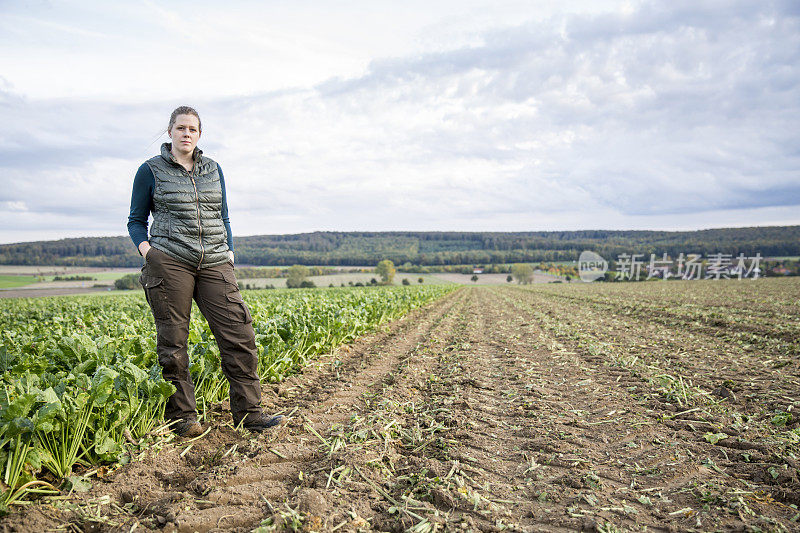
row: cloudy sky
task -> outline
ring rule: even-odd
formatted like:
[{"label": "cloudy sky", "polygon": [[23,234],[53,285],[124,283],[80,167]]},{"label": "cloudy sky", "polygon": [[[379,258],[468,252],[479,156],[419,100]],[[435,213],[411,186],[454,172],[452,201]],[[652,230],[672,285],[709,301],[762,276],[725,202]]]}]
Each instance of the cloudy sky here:
[{"label": "cloudy sky", "polygon": [[225,171],[233,230],[236,235],[334,230],[435,230],[506,231],[577,229],[675,229],[800,223],[800,3],[796,1],[571,1],[429,1],[109,2],[0,2],[0,243],[80,236],[125,234],[133,176],[140,163],[158,152],[171,109],[184,103],[198,108],[204,124],[200,147]]}]

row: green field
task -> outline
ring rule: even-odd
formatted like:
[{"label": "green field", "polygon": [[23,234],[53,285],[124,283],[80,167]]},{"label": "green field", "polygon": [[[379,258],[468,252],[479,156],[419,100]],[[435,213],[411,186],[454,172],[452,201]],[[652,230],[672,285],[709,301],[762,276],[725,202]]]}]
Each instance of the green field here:
[{"label": "green field", "polygon": [[[31,489],[53,490],[52,481],[68,478],[76,467],[82,468],[120,460],[126,438],[144,439],[160,423],[165,402],[174,389],[161,378],[156,356],[153,318],[141,292],[113,297],[83,296],[9,300],[0,301],[0,367],[3,371],[3,385],[0,406],[0,459],[4,473],[0,510],[29,496]],[[252,314],[259,355],[258,374],[263,381],[279,381],[306,365],[308,360],[383,323],[450,291],[447,287],[388,287],[357,289],[250,291],[243,294]],[[219,350],[207,323],[195,308],[189,330],[191,367],[200,413],[227,397],[227,384],[220,369]]]},{"label": "green field", "polygon": [[[135,271],[132,269],[130,270],[115,270],[94,272],[82,273],[78,274],[74,273],[66,274],[61,274],[62,277],[77,276],[84,276],[93,278],[93,280],[78,280],[73,283],[86,283],[108,281],[113,281]],[[56,275],[43,276],[45,282],[59,282],[54,279]]]},{"label": "green field", "polygon": [[[97,270],[86,272],[85,268],[71,267],[37,266],[12,266],[2,265],[0,269],[0,288],[14,288],[32,285],[36,288],[46,289],[54,283],[59,284],[68,283],[78,287],[82,285],[90,286],[95,283],[112,282],[131,272],[136,272],[136,269]],[[92,280],[64,281],[64,280],[54,281],[55,276],[65,277],[78,276],[85,276],[93,278]]]},{"label": "green field", "polygon": [[19,287],[32,284],[37,282],[37,278],[32,276],[14,275],[0,275],[0,288],[12,288]]}]

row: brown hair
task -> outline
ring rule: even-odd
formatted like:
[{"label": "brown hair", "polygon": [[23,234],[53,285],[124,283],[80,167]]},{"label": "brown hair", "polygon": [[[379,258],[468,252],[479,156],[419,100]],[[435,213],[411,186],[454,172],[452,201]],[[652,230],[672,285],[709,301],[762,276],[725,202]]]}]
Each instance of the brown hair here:
[{"label": "brown hair", "polygon": [[198,120],[198,127],[199,131],[202,131],[202,127],[201,120],[198,113],[194,108],[187,106],[179,106],[172,112],[170,118],[167,130],[169,132],[173,126],[176,120],[178,115],[191,115],[195,116]]}]

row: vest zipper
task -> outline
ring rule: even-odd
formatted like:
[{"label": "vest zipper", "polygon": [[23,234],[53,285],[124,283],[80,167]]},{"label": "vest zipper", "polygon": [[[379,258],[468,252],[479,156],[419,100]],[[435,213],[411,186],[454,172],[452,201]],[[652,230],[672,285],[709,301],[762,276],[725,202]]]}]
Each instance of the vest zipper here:
[{"label": "vest zipper", "polygon": [[199,241],[201,249],[201,254],[200,261],[197,268],[199,270],[203,260],[204,256],[204,247],[202,241],[202,228],[200,208],[199,201],[199,196],[194,177],[194,165],[192,171],[192,172],[189,176],[192,182],[195,193],[196,198],[196,202],[198,222],[198,227]]}]

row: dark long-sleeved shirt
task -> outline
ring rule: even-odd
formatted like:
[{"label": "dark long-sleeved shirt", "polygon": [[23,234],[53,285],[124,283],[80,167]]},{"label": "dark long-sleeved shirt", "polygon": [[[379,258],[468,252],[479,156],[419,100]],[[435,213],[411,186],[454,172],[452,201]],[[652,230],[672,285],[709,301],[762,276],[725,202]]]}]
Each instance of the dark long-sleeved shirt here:
[{"label": "dark long-sleeved shirt", "polygon": [[[148,239],[148,219],[153,207],[153,197],[155,181],[152,171],[145,162],[139,168],[135,176],[133,187],[130,211],[127,226],[130,237],[138,250],[139,244]],[[222,197],[221,217],[227,233],[227,241],[229,249],[233,252],[233,238],[229,218],[226,197],[226,191],[223,173],[220,166],[218,165]]]}]

